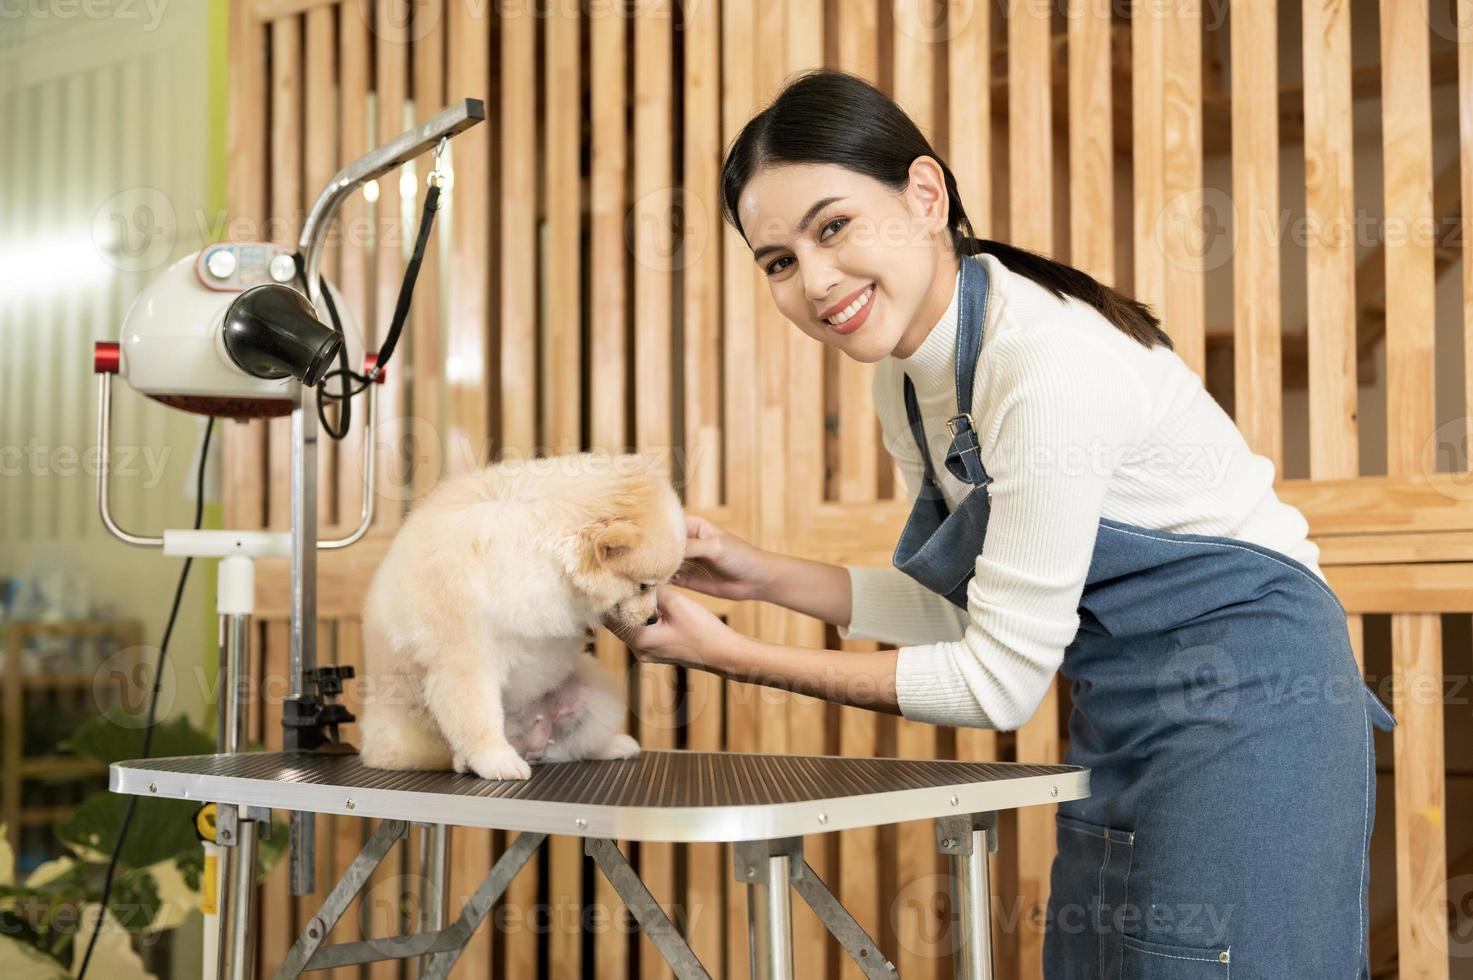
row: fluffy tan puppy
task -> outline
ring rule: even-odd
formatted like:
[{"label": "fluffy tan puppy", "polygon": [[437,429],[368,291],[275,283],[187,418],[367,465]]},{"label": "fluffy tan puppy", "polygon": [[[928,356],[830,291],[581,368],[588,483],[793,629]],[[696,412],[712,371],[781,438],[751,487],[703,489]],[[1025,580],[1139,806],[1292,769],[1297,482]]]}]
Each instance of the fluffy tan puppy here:
[{"label": "fluffy tan puppy", "polygon": [[685,528],[680,502],[661,463],[647,456],[583,454],[502,463],[441,483],[416,505],[391,544],[368,590],[363,611],[365,662],[361,727],[363,763],[385,769],[452,769],[490,779],[526,779],[532,762],[622,758],[638,754],[638,742],[621,731],[627,708],[621,682],[585,651],[589,638],[600,622],[618,630],[655,620],[655,588],[675,575],[684,554]]}]

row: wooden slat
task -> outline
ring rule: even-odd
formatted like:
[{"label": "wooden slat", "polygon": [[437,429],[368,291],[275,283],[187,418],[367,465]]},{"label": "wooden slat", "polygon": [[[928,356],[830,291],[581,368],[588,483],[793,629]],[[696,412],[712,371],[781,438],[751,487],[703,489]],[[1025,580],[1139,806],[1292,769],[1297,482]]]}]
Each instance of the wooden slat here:
[{"label": "wooden slat", "polygon": [[[870,500],[877,494],[881,455],[877,419],[873,401],[874,366],[835,353],[838,360],[839,496],[843,500]],[[839,68],[865,78],[873,84],[879,84],[878,40],[876,35],[878,15],[877,0],[839,0],[838,33]],[[969,106],[976,100],[963,100]]]},{"label": "wooden slat", "polygon": [[[685,223],[682,262],[684,271],[685,479],[686,508],[718,506],[721,500],[720,331],[721,218],[718,211],[720,143],[720,11],[715,3],[687,7],[680,42],[684,47],[684,137],[683,154]],[[685,846],[687,939],[695,955],[715,975],[720,974],[725,923],[725,885],[730,876],[721,844],[698,844]],[[687,670],[687,747],[696,750],[718,751],[723,747],[724,681],[712,672]]]},{"label": "wooden slat", "polygon": [[[369,0],[346,0],[338,18],[339,71],[338,90],[339,139],[337,164],[339,168],[368,152],[368,118],[369,66],[372,55],[367,20],[358,8]],[[366,348],[373,348],[375,337],[372,317],[374,300],[372,254],[367,240],[368,208],[361,192],[350,195],[340,208],[339,227],[344,230],[339,253],[337,285],[346,301],[347,310]],[[338,447],[338,481],[337,492],[339,524],[350,530],[357,527],[362,507],[362,449],[367,430],[367,400],[360,397],[354,404],[353,429]]]},{"label": "wooden slat", "polygon": [[[787,336],[792,327],[774,305],[764,278],[754,279],[756,312],[758,401],[756,407],[757,441],[763,465],[755,499],[758,545],[777,548],[786,538],[788,461],[785,452],[787,420]],[[756,33],[759,40],[754,59],[754,93],[757,105],[764,105],[778,94],[787,76],[787,26],[785,0],[760,0],[756,5]],[[768,692],[758,698],[758,745],[763,752],[786,752],[789,745],[787,699]],[[777,642],[787,642],[793,614],[771,604],[762,604],[756,611],[758,636]]]},{"label": "wooden slat", "polygon": [[[1010,6],[1008,21],[1009,79],[1008,91],[1010,202],[1010,240],[1048,255],[1053,252],[1053,153],[1051,128],[1037,125],[1036,120],[1050,118],[1050,29],[1048,9],[1020,3]],[[1044,907],[1048,899],[1050,870],[1056,848],[1053,818],[1055,806],[1031,807],[1017,815],[1018,895],[1024,915]],[[1043,764],[1060,758],[1057,684],[1052,685],[1032,718],[1016,733],[1018,761]],[[1019,970],[1026,975],[1040,975],[1042,968],[1042,930],[1024,929],[1018,934],[1017,951]]]},{"label": "wooden slat", "polygon": [[1464,345],[1464,410],[1466,430],[1463,434],[1466,467],[1473,472],[1473,0],[1457,0],[1458,93],[1459,137],[1461,167],[1460,196],[1460,230],[1463,246],[1462,254],[1463,292],[1462,314]]},{"label": "wooden slat", "polygon": [[1350,7],[1335,0],[1303,0],[1306,210],[1307,226],[1324,230],[1306,242],[1306,281],[1309,372],[1308,410],[1310,431],[1309,472],[1311,479],[1354,477],[1359,471],[1357,408],[1356,297],[1355,285],[1356,259],[1353,235],[1354,169],[1351,84]]},{"label": "wooden slat", "polygon": [[1163,328],[1174,340],[1173,326],[1166,318],[1166,253],[1159,226],[1165,203],[1164,110],[1162,92],[1164,86],[1165,36],[1161,0],[1133,0],[1130,27],[1131,80],[1132,90],[1133,238],[1134,298],[1152,308],[1163,320]]},{"label": "wooden slat", "polygon": [[[669,140],[673,122],[672,21],[668,17],[638,17],[634,25],[633,254],[635,442],[640,450],[667,456],[673,445],[672,307],[670,292],[672,265],[673,152]],[[670,665],[643,664],[639,666],[639,741],[646,749],[675,747],[676,670]],[[677,899],[675,853],[672,844],[645,842],[638,847],[640,873],[654,898],[668,909]],[[673,976],[647,936],[640,934],[639,975],[646,980]]]},{"label": "wooden slat", "polygon": [[[499,23],[501,31],[501,165],[500,248],[502,276],[500,284],[500,430],[503,453],[512,458],[533,456],[538,448],[537,413],[538,255],[536,175],[537,171],[536,132],[536,18],[529,7],[504,8]],[[508,916],[505,930],[498,934],[505,977],[536,976],[540,967],[539,937],[527,924],[525,912],[538,903],[538,865],[534,862],[516,877],[506,893],[505,906],[517,914]],[[504,835],[509,846],[516,838],[512,833]]]},{"label": "wooden slat", "polygon": [[[489,462],[490,389],[492,384],[488,335],[491,308],[489,269],[492,261],[490,217],[492,122],[491,118],[457,137],[450,150],[455,179],[448,204],[453,210],[449,272],[455,287],[448,292],[445,346],[446,435],[444,468],[447,475],[466,472],[478,462]],[[487,102],[488,117],[494,113],[490,101],[490,17],[474,16],[468,3],[450,2],[447,11],[448,55],[446,100],[473,96]]]},{"label": "wooden slat", "polygon": [[[583,198],[580,186],[581,127],[580,22],[578,7],[554,7],[545,19],[546,46],[543,83],[546,113],[543,130],[545,141],[543,160],[545,186],[553,190],[546,196],[548,284],[544,350],[547,358],[545,374],[545,413],[549,451],[553,454],[575,452],[581,448],[582,365],[581,308],[581,205]],[[583,840],[560,834],[549,839],[550,879],[549,965],[552,977],[573,980],[583,975],[581,932],[578,911],[582,906]]]},{"label": "wooden slat", "polygon": [[1200,375],[1205,374],[1205,311],[1202,134],[1201,0],[1170,0],[1159,7],[1165,52],[1160,97],[1162,101],[1163,179],[1162,244],[1166,254],[1164,322],[1182,359]]},{"label": "wooden slat", "polygon": [[1443,722],[1441,621],[1438,615],[1398,615],[1392,617],[1392,660],[1395,679],[1392,710],[1399,722],[1393,733],[1395,764],[1395,827],[1397,862],[1398,975],[1419,980],[1446,980],[1449,976],[1447,906],[1446,796]]},{"label": "wooden slat", "polygon": [[[301,139],[304,157],[303,207],[308,205],[338,170],[338,132],[334,100],[337,69],[334,12],[330,7],[315,8],[305,15],[304,99],[305,109]],[[337,442],[322,434],[318,443],[317,464],[318,519],[319,533],[334,526],[338,503],[335,473],[338,465]],[[329,234],[323,256],[321,272],[330,281],[336,281],[340,254],[336,244],[337,234]]]},{"label": "wooden slat", "polygon": [[[808,513],[822,502],[824,494],[824,347],[784,321],[787,378],[786,487],[787,527],[801,527]],[[823,66],[824,36],[823,0],[787,0],[787,70],[789,74]],[[793,905],[794,969],[802,976],[826,975],[829,955],[837,949],[822,922],[805,902]],[[803,754],[826,754],[828,702],[811,697],[792,696],[787,698],[788,751]],[[786,642],[808,648],[822,648],[825,644],[824,624],[815,619],[790,613],[786,618]],[[805,859],[822,880],[829,874],[827,837],[809,838]]]},{"label": "wooden slat", "polygon": [[[1234,261],[1235,419],[1251,450],[1272,460],[1277,472],[1283,469],[1279,224],[1270,217],[1279,215],[1277,24],[1277,0],[1253,0],[1237,5],[1231,20],[1232,84],[1232,158],[1235,244]],[[1172,36],[1183,42],[1200,29],[1200,16],[1185,20]],[[1191,93],[1200,93],[1200,66],[1182,65],[1189,72],[1180,83],[1197,82]],[[1201,185],[1200,161],[1183,179]],[[1200,113],[1200,97],[1193,96],[1188,103]],[[1205,350],[1198,365],[1199,371],[1205,368]],[[1200,115],[1195,135],[1200,144]],[[1173,306],[1173,319],[1181,312]]]},{"label": "wooden slat", "polygon": [[[410,410],[415,464],[411,471],[412,498],[417,500],[444,476],[445,428],[442,406],[444,394],[445,360],[440,289],[441,273],[440,230],[438,218],[425,250],[419,276],[426,288],[415,290],[409,327],[413,361],[400,367],[411,367]],[[415,122],[422,123],[438,113],[449,101],[466,96],[447,94],[445,83],[446,68],[443,0],[419,0],[413,5],[411,67]],[[428,186],[427,176],[433,168],[433,152],[424,153],[415,162],[416,187],[415,226],[405,234],[416,235]],[[475,224],[476,214],[466,213],[465,222]],[[453,160],[447,146],[446,165],[453,167]],[[452,293],[466,285],[457,278]],[[484,122],[474,129],[486,128]]]},{"label": "wooden slat", "polygon": [[[918,29],[925,15],[920,0],[907,0],[895,3],[892,8],[898,30],[893,33],[893,98],[912,118],[928,140],[936,137],[936,97],[933,85],[934,54],[927,32]],[[941,966],[924,937],[936,928],[934,908],[928,903],[906,902],[897,924],[897,966],[902,976],[938,977]],[[896,887],[903,892],[921,887],[937,868],[937,856],[930,826],[913,821],[897,827]],[[928,759],[938,757],[936,728],[901,717],[895,720],[896,755],[907,758]]]},{"label": "wooden slat", "polygon": [[[838,497],[842,501],[872,501],[876,498],[881,455],[872,393],[874,366],[839,355],[838,383],[839,457]],[[877,828],[863,828],[839,833],[837,883],[830,881],[841,901],[870,936],[880,938],[882,921],[881,894],[884,860],[880,857],[880,835]],[[878,10],[876,0],[842,0],[838,15],[839,67],[877,84],[879,71],[877,30]],[[873,757],[879,755],[879,714],[865,709],[846,707],[839,709],[839,754],[851,757]],[[836,954],[841,978],[856,980],[864,975],[850,956]],[[852,641],[841,644],[843,649],[864,651],[879,649],[876,643]]]},{"label": "wooden slat", "polygon": [[[992,45],[991,24],[986,7],[974,7],[969,11],[961,7],[950,10],[948,25],[949,132],[948,159],[974,230],[979,237],[991,237],[993,226],[992,87],[976,85],[977,66],[990,63]],[[1108,17],[1108,7],[1100,0],[1090,0],[1087,10],[1070,9],[1070,55],[1093,65],[1098,42],[1092,18]],[[956,758],[966,760],[992,760],[998,758],[998,732],[988,729],[960,728],[955,731]],[[1071,133],[1079,134],[1081,145],[1071,159],[1088,158],[1089,148],[1102,132],[1108,147],[1108,123],[1090,118],[1071,127]],[[1073,239],[1076,263],[1090,269],[1096,260],[1085,261],[1079,253],[1103,261],[1106,249],[1114,244],[1095,246],[1076,235]],[[1089,215],[1096,204],[1103,209],[1092,214],[1108,228],[1111,203],[1108,196],[1102,202],[1076,201],[1074,213]],[[1106,282],[1114,269],[1112,259],[1105,268],[1092,270]],[[999,945],[1012,939],[999,929],[995,941]],[[1108,176],[1111,162],[1107,156],[1098,163]],[[996,855],[990,860],[994,882],[998,882]],[[1108,33],[1104,51],[1109,58]]]},{"label": "wooden slat", "polygon": [[500,77],[501,129],[498,134],[501,172],[499,246],[501,269],[498,334],[500,338],[500,442],[504,452],[530,458],[536,443],[537,257],[539,250],[536,227],[536,182],[535,153],[528,150],[536,144],[535,100],[537,79],[535,71],[536,19],[529,7],[518,6],[504,10],[500,19],[501,39]]},{"label": "wooden slat", "polygon": [[1434,260],[1431,237],[1415,230],[1432,227],[1432,142],[1429,77],[1428,0],[1381,0],[1382,119],[1384,200],[1387,226],[1403,229],[1401,234],[1388,234],[1386,244],[1386,382],[1388,430],[1388,474],[1403,475],[1418,471],[1422,453],[1434,431],[1436,378],[1433,361],[1434,307]]},{"label": "wooden slat", "polygon": [[[599,367],[590,373],[590,447],[614,453],[628,445],[624,423],[627,392],[625,318],[627,252],[623,240],[628,161],[625,21],[614,16],[590,19],[591,42],[590,93],[592,108],[592,172],[590,180],[590,363]],[[594,907],[609,927],[595,933],[593,973],[597,980],[624,980],[629,976],[630,935],[622,926],[627,914],[615,890],[601,873],[595,879]],[[594,649],[601,664],[621,678],[628,678],[629,650],[607,631],[599,630]],[[627,859],[632,849],[626,841],[619,846]]]},{"label": "wooden slat", "polygon": [[1320,550],[1319,563],[1322,568],[1334,565],[1473,561],[1473,531],[1443,531],[1439,532],[1329,536],[1318,540]]},{"label": "wooden slat", "polygon": [[[386,531],[399,527],[411,489],[412,460],[404,441],[408,413],[406,363],[396,358],[379,390],[379,423],[375,435],[380,450],[378,487],[382,492],[377,502],[376,527]],[[399,136],[407,127],[406,107],[410,50],[406,0],[376,0],[374,29],[375,45],[376,145]],[[405,171],[398,168],[377,179],[375,275],[375,320],[371,346],[376,350],[386,338],[402,279],[405,241],[414,235],[413,225],[406,226],[401,214],[400,180]]]},{"label": "wooden slat", "polygon": [[1115,279],[1114,163],[1112,105],[1111,48],[1111,5],[1109,0],[1070,0],[1068,28],[1068,61],[1070,212],[1069,262],[1109,285]]},{"label": "wooden slat", "polygon": [[1384,613],[1415,612],[1436,613],[1473,612],[1473,563],[1417,563],[1413,564],[1387,564],[1329,567],[1324,569],[1326,579],[1347,610],[1354,613]]},{"label": "wooden slat", "polygon": [[581,148],[580,25],[577,7],[553,7],[545,20],[546,44],[543,84],[546,112],[544,124],[544,185],[555,190],[546,196],[547,270],[556,270],[556,286],[546,291],[547,315],[544,349],[547,359],[545,405],[548,449],[552,453],[576,452],[580,448],[581,372],[581,229],[580,152]]},{"label": "wooden slat", "polygon": [[[259,226],[266,217],[265,109],[267,104],[266,55],[266,29],[252,17],[247,4],[233,4],[230,8],[228,95],[226,130],[226,206],[230,220]],[[263,475],[265,468],[265,425],[258,423],[225,425],[222,430],[222,484],[230,489],[223,499],[224,527],[247,529],[260,527],[264,519]]]},{"label": "wooden slat", "polygon": [[[756,433],[756,305],[760,300],[756,267],[747,244],[736,230],[723,224],[722,277],[723,364],[726,429],[724,434],[728,476],[727,501],[740,523],[727,529],[756,541],[755,510],[759,473]],[[728,2],[721,4],[722,87],[721,92],[722,146],[730,145],[756,104],[756,5]],[[726,956],[725,977],[748,976],[748,952],[745,937],[746,890],[732,880],[732,848],[722,847],[722,877],[730,889],[725,907]],[[725,685],[726,747],[729,751],[750,751],[757,748],[757,715],[751,684],[731,683]],[[755,625],[754,610],[747,604],[733,611],[728,623],[739,632],[752,633]]]}]

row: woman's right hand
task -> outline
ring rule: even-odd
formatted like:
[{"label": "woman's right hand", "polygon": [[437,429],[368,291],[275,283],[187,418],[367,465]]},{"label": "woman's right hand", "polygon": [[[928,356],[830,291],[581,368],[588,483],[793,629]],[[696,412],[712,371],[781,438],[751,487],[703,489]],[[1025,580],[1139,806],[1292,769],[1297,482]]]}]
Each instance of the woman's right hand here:
[{"label": "woman's right hand", "polygon": [[684,560],[679,571],[672,580],[673,584],[716,597],[737,600],[760,599],[772,576],[772,560],[775,556],[724,530],[702,517],[686,516],[687,541]]}]

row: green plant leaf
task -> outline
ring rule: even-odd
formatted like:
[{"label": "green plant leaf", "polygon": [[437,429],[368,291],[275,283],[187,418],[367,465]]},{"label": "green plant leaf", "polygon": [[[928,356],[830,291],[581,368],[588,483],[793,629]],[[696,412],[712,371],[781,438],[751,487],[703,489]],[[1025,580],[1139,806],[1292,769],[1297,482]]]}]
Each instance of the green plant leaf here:
[{"label": "green plant leaf", "polygon": [[0,936],[0,975],[9,980],[65,980],[69,975],[61,964],[34,947],[7,936]]},{"label": "green plant leaf", "polygon": [[[106,764],[141,758],[145,719],[114,708],[104,715],[92,718],[82,724],[58,746],[62,749]],[[181,716],[172,720],[157,722],[148,754],[153,758],[214,753],[214,739],[191,726],[187,717]]]},{"label": "green plant leaf", "polygon": [[[174,859],[199,845],[193,829],[193,819],[197,804],[191,801],[139,797],[130,832],[119,859],[122,865],[132,868],[142,868],[160,861]],[[115,843],[129,797],[101,791],[88,797],[69,820],[56,828],[57,836],[87,861],[105,861]]]},{"label": "green plant leaf", "polygon": [[157,918],[161,902],[158,886],[152,875],[143,869],[116,877],[112,892],[109,896],[109,913],[122,927],[130,932],[137,932],[147,930]]}]

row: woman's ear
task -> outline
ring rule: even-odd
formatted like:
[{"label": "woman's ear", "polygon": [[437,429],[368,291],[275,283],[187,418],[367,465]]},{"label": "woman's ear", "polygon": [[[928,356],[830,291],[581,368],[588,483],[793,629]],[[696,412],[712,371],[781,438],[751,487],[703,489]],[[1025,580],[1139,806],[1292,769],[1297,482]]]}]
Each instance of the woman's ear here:
[{"label": "woman's ear", "polygon": [[925,218],[934,231],[947,229],[949,214],[949,195],[947,191],[944,174],[938,162],[932,157],[923,155],[916,158],[909,167],[909,180],[905,192],[917,217]]}]

